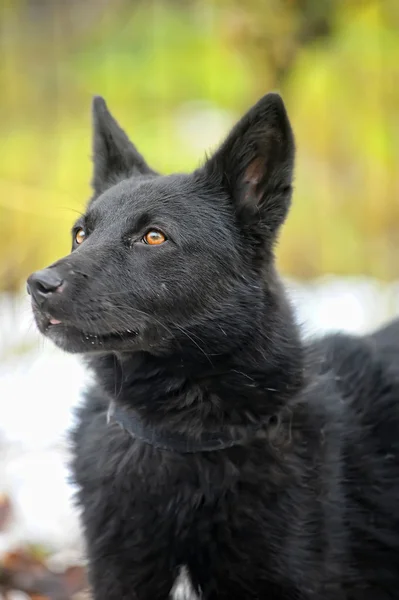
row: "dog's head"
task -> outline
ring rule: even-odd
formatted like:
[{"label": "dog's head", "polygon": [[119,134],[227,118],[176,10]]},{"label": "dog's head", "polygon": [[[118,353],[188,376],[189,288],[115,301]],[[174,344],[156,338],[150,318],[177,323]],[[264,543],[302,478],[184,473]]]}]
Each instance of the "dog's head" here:
[{"label": "dog's head", "polygon": [[151,350],[160,352],[186,340],[199,347],[204,342],[217,352],[232,343],[238,331],[248,333],[265,314],[261,309],[273,283],[273,244],[290,205],[294,150],[293,136],[282,100],[277,94],[267,94],[238,122],[218,150],[198,169],[190,174],[159,175],[150,168],[109,112],[103,99],[97,97],[93,103],[94,137],[93,145],[94,155],[93,196],[83,217],[78,220],[72,230],[72,253],[47,268],[32,274],[27,281],[36,321],[41,332],[66,351],[74,352]]}]

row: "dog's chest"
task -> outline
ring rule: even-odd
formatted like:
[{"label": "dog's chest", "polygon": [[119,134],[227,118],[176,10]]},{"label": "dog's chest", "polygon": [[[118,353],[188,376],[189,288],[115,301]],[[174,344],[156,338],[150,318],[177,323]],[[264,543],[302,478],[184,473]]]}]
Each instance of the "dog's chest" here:
[{"label": "dog's chest", "polygon": [[175,581],[170,594],[170,600],[200,600],[200,596],[199,596],[194,589],[190,573],[186,565],[182,565],[178,576]]}]

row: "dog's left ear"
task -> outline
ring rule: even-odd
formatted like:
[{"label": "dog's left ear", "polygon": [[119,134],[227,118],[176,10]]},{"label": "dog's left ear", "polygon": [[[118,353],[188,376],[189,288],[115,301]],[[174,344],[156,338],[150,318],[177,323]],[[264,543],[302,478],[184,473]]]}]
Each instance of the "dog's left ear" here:
[{"label": "dog's left ear", "polygon": [[92,181],[92,187],[97,196],[110,187],[120,179],[127,178],[137,174],[156,174],[147,164],[142,156],[116,121],[109,111],[103,98],[98,96],[93,99],[92,109],[93,117],[93,153],[94,171]]},{"label": "dog's left ear", "polygon": [[240,120],[214,155],[208,159],[202,171],[212,187],[221,188],[233,200],[236,212],[246,226],[261,225],[263,232],[268,231],[272,237],[285,219],[291,201],[294,158],[294,138],[283,101],[278,94],[270,93],[265,96]]}]

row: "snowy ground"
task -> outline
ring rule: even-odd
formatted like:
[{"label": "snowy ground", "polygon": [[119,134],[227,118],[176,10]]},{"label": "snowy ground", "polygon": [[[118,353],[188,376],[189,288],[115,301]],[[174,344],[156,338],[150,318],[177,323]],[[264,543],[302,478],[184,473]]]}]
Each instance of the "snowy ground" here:
[{"label": "snowy ground", "polygon": [[[78,402],[87,377],[76,357],[65,355],[39,337],[35,330],[27,299],[4,296],[0,298],[0,492],[11,496],[15,517],[6,531],[0,534],[0,553],[20,542],[43,543],[55,549],[80,549],[80,540],[77,515],[70,500],[74,489],[68,484],[67,457],[65,434],[73,419],[72,409]],[[305,286],[289,281],[290,292],[305,334],[322,331],[342,329],[353,332],[361,332],[372,329],[393,315],[399,315],[399,285],[385,285],[365,279],[344,280],[326,278]]]}]

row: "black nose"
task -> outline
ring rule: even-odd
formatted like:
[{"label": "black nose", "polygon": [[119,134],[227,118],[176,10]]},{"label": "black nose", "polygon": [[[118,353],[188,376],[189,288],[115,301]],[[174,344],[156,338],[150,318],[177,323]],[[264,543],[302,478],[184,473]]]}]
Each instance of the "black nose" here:
[{"label": "black nose", "polygon": [[37,304],[42,304],[51,294],[59,289],[63,282],[62,279],[55,269],[49,268],[31,274],[27,281],[27,292],[32,295]]}]

